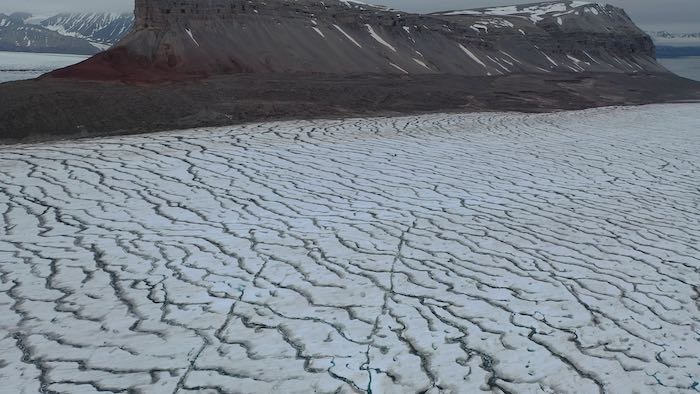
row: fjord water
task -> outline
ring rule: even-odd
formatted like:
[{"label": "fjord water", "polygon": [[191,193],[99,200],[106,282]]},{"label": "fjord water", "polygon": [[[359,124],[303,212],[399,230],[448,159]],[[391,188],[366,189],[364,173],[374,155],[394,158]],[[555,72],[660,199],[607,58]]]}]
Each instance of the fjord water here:
[{"label": "fjord water", "polygon": [[89,56],[65,54],[37,53],[7,52],[0,50],[0,83],[16,80],[32,79],[50,71],[68,66],[84,60]]},{"label": "fjord water", "polygon": [[669,70],[683,77],[695,80],[700,81],[700,56],[693,56],[691,57],[665,58],[659,59],[659,62]]}]

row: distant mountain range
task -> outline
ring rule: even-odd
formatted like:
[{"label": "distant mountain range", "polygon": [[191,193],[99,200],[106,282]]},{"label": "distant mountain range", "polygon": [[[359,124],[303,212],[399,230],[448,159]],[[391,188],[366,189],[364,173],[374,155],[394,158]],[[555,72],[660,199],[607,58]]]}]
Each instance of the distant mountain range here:
[{"label": "distant mountain range", "polygon": [[668,58],[690,56],[700,56],[700,32],[696,33],[672,33],[665,31],[658,31],[656,32],[648,32],[656,44],[657,50],[657,56],[661,58]]},{"label": "distant mountain range", "polygon": [[111,47],[129,32],[134,22],[134,16],[130,13],[121,14],[115,13],[63,13],[46,17],[40,17],[25,13],[14,13],[9,15],[0,13],[0,51],[63,53],[91,55]]},{"label": "distant mountain range", "polygon": [[660,31],[656,32],[647,32],[658,45],[671,46],[700,46],[700,32],[696,33],[672,33],[665,31]]}]

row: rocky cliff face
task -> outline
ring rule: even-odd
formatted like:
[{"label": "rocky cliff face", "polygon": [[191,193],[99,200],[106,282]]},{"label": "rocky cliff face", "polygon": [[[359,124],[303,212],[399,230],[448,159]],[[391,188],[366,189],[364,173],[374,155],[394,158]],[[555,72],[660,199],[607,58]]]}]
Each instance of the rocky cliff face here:
[{"label": "rocky cliff face", "polygon": [[270,0],[266,1],[234,0],[136,0],[134,30],[112,49],[77,66],[55,72],[52,76],[97,79],[167,79],[228,73],[435,74],[454,74],[474,76],[491,76],[516,73],[583,72],[659,72],[665,70],[656,63],[653,43],[647,35],[636,27],[623,10],[610,6],[573,1],[418,15],[342,0]]}]

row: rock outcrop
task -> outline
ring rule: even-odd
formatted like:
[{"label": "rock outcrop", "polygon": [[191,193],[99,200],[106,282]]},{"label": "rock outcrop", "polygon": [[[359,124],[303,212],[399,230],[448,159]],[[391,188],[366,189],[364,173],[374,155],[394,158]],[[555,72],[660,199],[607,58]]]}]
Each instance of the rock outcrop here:
[{"label": "rock outcrop", "polygon": [[271,0],[265,1],[229,0],[136,0],[134,30],[113,48],[78,65],[51,73],[53,77],[107,80],[146,80],[179,79],[229,73],[430,74],[454,74],[472,76],[490,76],[519,73],[580,72],[664,72],[663,66],[656,64],[653,41],[632,22],[623,10],[610,6],[574,1],[419,15],[344,0]]}]

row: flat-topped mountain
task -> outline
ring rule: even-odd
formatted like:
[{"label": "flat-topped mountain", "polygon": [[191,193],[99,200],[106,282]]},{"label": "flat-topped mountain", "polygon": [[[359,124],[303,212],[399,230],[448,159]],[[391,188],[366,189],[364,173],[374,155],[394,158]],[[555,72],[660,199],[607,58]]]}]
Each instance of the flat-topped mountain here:
[{"label": "flat-topped mountain", "polygon": [[656,62],[653,41],[634,24],[622,9],[588,2],[570,1],[419,15],[343,0],[275,0],[261,1],[239,0],[136,0],[134,30],[111,49],[79,65],[55,72],[51,76],[90,79],[159,80],[232,73],[429,74],[455,74],[473,76],[491,76],[518,73],[664,71]]},{"label": "flat-topped mountain", "polygon": [[403,12],[347,0],[136,0],[134,29],[110,49],[76,65],[46,75],[38,80],[0,84],[0,142],[144,132],[276,119],[361,116],[438,111],[542,111],[692,100],[700,100],[700,84],[672,74],[656,62],[654,43],[620,8],[578,1],[564,1],[470,10],[455,10],[423,15]]}]

